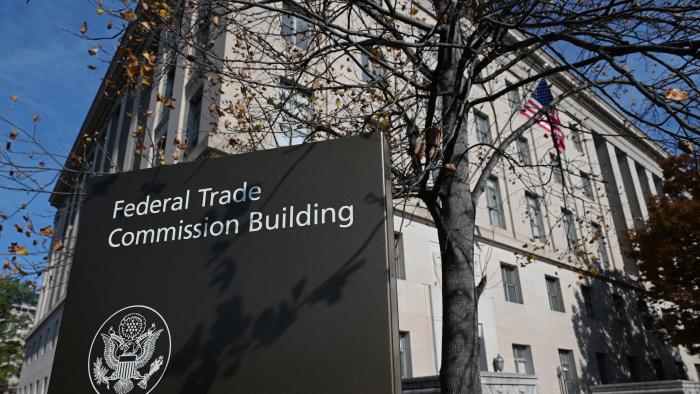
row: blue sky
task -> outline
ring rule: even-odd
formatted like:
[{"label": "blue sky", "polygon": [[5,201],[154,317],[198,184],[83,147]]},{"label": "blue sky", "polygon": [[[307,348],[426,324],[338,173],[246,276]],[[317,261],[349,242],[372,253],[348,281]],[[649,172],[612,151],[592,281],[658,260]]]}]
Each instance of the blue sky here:
[{"label": "blue sky", "polygon": [[[73,143],[101,81],[107,65],[88,55],[87,50],[97,44],[74,36],[64,30],[79,31],[81,24],[86,20],[89,33],[104,32],[107,19],[96,14],[94,4],[86,0],[32,0],[28,3],[24,0],[1,0],[0,5],[0,46],[2,53],[0,64],[0,115],[29,131],[35,126],[32,117],[36,112],[40,118],[37,124],[37,136],[45,147],[53,152],[65,155]],[[51,224],[54,212],[48,203],[48,193],[36,197],[23,213],[10,218],[3,223],[4,228],[0,237],[0,252],[5,261],[7,249],[11,242],[28,243],[28,239],[15,230],[14,223],[25,225],[21,214],[30,213],[36,228]],[[0,211],[7,215],[31,198],[29,193],[4,190],[0,191]],[[12,152],[30,151],[35,148],[20,136],[12,145]],[[0,120],[0,139],[3,150],[13,127]],[[0,169],[0,185],[12,185],[6,178],[8,174],[6,166]],[[25,161],[35,163],[43,160],[50,166],[50,161],[37,155]],[[13,104],[9,98],[14,95],[20,98]],[[87,65],[97,65],[97,70],[88,70]]]}]

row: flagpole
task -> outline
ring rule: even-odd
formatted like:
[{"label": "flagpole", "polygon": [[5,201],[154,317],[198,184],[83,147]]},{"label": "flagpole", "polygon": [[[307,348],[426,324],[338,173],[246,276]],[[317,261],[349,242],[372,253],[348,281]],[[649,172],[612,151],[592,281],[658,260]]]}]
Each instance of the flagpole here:
[{"label": "flagpole", "polygon": [[[548,123],[550,127],[552,137],[557,157],[558,166],[560,171],[562,184],[562,196],[564,204],[564,208],[569,212],[566,195],[566,181],[562,164],[561,153],[557,145],[557,138],[560,138],[555,131],[554,125],[551,119],[548,110],[545,114]],[[563,140],[559,142],[563,144]],[[563,138],[563,136],[560,137]]]}]

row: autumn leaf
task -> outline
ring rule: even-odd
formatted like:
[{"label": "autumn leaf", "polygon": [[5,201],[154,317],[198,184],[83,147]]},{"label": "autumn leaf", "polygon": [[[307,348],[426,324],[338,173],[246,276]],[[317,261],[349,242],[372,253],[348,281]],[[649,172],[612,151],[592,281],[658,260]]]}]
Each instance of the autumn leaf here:
[{"label": "autumn leaf", "polygon": [[340,98],[336,98],[335,104],[337,108],[340,108],[342,103]]},{"label": "autumn leaf", "polygon": [[81,26],[80,31],[83,35],[84,34],[87,32],[87,23],[88,22],[84,21]]},{"label": "autumn leaf", "polygon": [[426,146],[425,141],[422,137],[419,137],[416,141],[413,154],[414,153],[416,157],[420,159],[421,158],[425,155],[425,150]]},{"label": "autumn leaf", "polygon": [[163,105],[171,109],[174,109],[174,103],[176,100],[172,98],[168,98],[160,95],[161,94],[157,94],[156,97],[157,101],[163,103]]},{"label": "autumn leaf", "polygon": [[695,149],[691,141],[687,140],[679,140],[677,144],[678,148],[682,150],[685,153],[689,154],[693,154]]},{"label": "autumn leaf", "polygon": [[11,103],[13,103],[13,104],[17,102],[19,98],[19,97],[15,95],[11,95],[10,98]]},{"label": "autumn leaf", "polygon": [[22,233],[24,232],[24,228],[19,224],[15,224],[15,227],[18,233]]},{"label": "autumn leaf", "polygon": [[51,225],[48,225],[48,226],[41,228],[39,232],[40,234],[45,236],[49,236],[53,235],[53,229]]},{"label": "autumn leaf", "polygon": [[669,88],[665,93],[666,100],[667,99],[673,101],[679,102],[683,102],[689,98],[689,94],[685,91],[681,89],[675,88]]},{"label": "autumn leaf", "polygon": [[454,163],[449,163],[445,164],[445,170],[448,172],[454,172],[456,171],[456,167]]},{"label": "autumn leaf", "polygon": [[100,7],[101,8],[97,8],[96,11],[97,14],[100,15],[104,14],[105,10],[104,9]]},{"label": "autumn leaf", "polygon": [[28,254],[27,248],[24,246],[19,245],[15,243],[12,243],[10,249],[11,252],[21,256],[27,256]]},{"label": "autumn leaf", "polygon": [[40,117],[36,112],[35,114],[33,114],[32,119],[35,123],[36,122],[40,119]]},{"label": "autumn leaf", "polygon": [[9,138],[12,140],[15,140],[18,134],[17,133],[15,130],[11,130],[9,134]]},{"label": "autumn leaf", "polygon": [[99,46],[88,50],[88,53],[92,56],[94,56],[99,52],[100,48]]},{"label": "autumn leaf", "polygon": [[56,241],[58,242],[55,242],[52,249],[55,251],[59,251],[63,249],[64,247],[63,243],[60,241]]}]

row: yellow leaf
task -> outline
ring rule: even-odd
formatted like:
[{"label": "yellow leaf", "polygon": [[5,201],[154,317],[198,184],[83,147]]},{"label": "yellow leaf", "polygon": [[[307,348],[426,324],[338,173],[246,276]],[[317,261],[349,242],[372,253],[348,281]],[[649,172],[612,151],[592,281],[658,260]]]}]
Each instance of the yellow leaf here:
[{"label": "yellow leaf", "polygon": [[49,225],[45,227],[40,229],[40,231],[39,231],[41,235],[50,236],[53,234],[53,229],[51,225]]},{"label": "yellow leaf", "polygon": [[11,251],[16,254],[22,256],[27,256],[28,254],[27,248],[25,246],[21,246],[13,243],[11,247]]},{"label": "yellow leaf", "polygon": [[665,95],[666,99],[678,102],[682,102],[688,99],[689,98],[689,94],[685,91],[681,89],[675,88],[669,88],[665,93]]},{"label": "yellow leaf", "polygon": [[137,19],[136,13],[130,10],[129,10],[121,13],[122,16],[126,21],[131,22],[132,22]]},{"label": "yellow leaf", "polygon": [[88,22],[84,21],[81,26],[80,31],[83,35],[84,34],[87,32],[87,23]]},{"label": "yellow leaf", "polygon": [[336,98],[335,104],[337,108],[340,108],[342,103],[340,98]]},{"label": "yellow leaf", "polygon": [[413,16],[417,15],[418,11],[418,9],[414,7],[410,9],[410,15]]},{"label": "yellow leaf", "polygon": [[64,246],[62,242],[60,241],[58,241],[54,243],[53,248],[54,251],[58,251],[62,250]]},{"label": "yellow leaf", "polygon": [[103,8],[99,7],[101,8],[97,8],[96,11],[97,14],[100,15],[104,14],[104,12],[105,12]]}]

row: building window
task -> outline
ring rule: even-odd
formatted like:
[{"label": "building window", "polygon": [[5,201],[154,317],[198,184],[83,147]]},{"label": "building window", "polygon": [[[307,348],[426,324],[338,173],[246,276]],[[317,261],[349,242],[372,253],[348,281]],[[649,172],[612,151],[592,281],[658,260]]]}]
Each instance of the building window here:
[{"label": "building window", "polygon": [[280,99],[281,97],[281,115],[283,135],[277,137],[277,142],[279,146],[289,146],[304,143],[309,133],[309,125],[306,123],[310,116],[310,95],[306,90],[290,87],[281,90]]},{"label": "building window", "polygon": [[558,184],[563,184],[563,174],[561,162],[560,160],[556,158],[552,158],[551,160],[552,176],[553,180]]},{"label": "building window", "polygon": [[153,149],[153,156],[151,164],[155,167],[165,164],[165,153],[167,138],[168,116],[165,116],[160,122],[156,129],[154,134]]},{"label": "building window", "polygon": [[133,143],[131,170],[138,170],[141,166],[141,160],[144,155],[144,141],[146,137],[147,113],[150,104],[151,90],[149,89],[144,89],[140,91],[136,129],[135,140]]},{"label": "building window", "polygon": [[687,372],[684,363],[681,361],[677,361],[675,362],[676,368],[676,378],[680,380],[687,380],[688,378]]},{"label": "building window", "polygon": [[566,209],[562,208],[562,220],[567,242],[567,247],[570,252],[575,252],[577,249],[577,245],[578,241],[575,226],[575,221],[572,212]]},{"label": "building window", "polygon": [[573,354],[571,350],[558,349],[560,362],[559,372],[563,390],[563,394],[578,394],[577,390],[578,388],[578,382]]},{"label": "building window", "polygon": [[632,382],[640,381],[639,368],[637,358],[633,356],[627,356],[627,361],[629,372],[629,377]]},{"label": "building window", "polygon": [[657,358],[656,358],[652,360],[653,367],[658,381],[666,380],[666,376],[663,364],[661,360]]},{"label": "building window", "polygon": [[210,32],[210,22],[212,18],[212,12],[210,4],[206,1],[199,1],[197,7],[197,17],[195,29],[195,35],[194,39],[195,45],[195,56],[200,61],[204,61],[206,51],[210,48],[209,44]]},{"label": "building window", "polygon": [[385,74],[385,70],[377,60],[384,60],[384,55],[379,47],[364,48],[373,55],[371,59],[369,54],[363,53],[361,59],[363,71],[363,76],[362,81],[367,82],[384,79]]},{"label": "building window", "polygon": [[522,304],[523,300],[517,267],[511,265],[503,264],[501,266],[502,279],[506,301]]},{"label": "building window", "polygon": [[118,136],[118,126],[122,102],[115,107],[107,126],[108,131],[105,137],[103,161],[102,168],[101,167],[102,172],[113,172],[115,165],[115,147]]},{"label": "building window", "polygon": [[53,343],[53,347],[57,346],[56,345],[57,340],[59,331],[59,321],[56,321],[54,325],[54,335],[52,339]]},{"label": "building window", "polygon": [[517,146],[518,160],[521,165],[531,165],[532,163],[529,148],[528,140],[524,137],[520,137],[517,141]]},{"label": "building window", "polygon": [[409,332],[399,332],[399,344],[400,356],[401,378],[408,378],[412,377],[411,363],[410,342],[410,336]]},{"label": "building window", "polygon": [[513,87],[513,84],[506,79],[505,85],[506,83],[506,89],[509,89],[507,96],[509,107],[513,112],[520,110],[521,104],[521,99],[519,90],[517,87]]},{"label": "building window", "polygon": [[203,90],[201,87],[188,99],[187,118],[186,129],[185,131],[188,144],[188,149],[193,149],[197,145],[200,132],[200,127],[202,104],[202,96]]},{"label": "building window", "polygon": [[498,181],[498,178],[492,176],[487,179],[486,186],[486,203],[489,215],[489,220],[490,224],[501,228],[505,228],[505,224],[503,208]]},{"label": "building window", "polygon": [[488,117],[480,113],[475,113],[475,125],[477,134],[477,138],[480,144],[491,144],[492,142],[491,138],[489,122]]},{"label": "building window", "polygon": [[587,317],[594,319],[595,318],[594,307],[592,296],[592,290],[590,286],[581,286],[581,294],[583,299],[584,307],[584,311]]},{"label": "building window", "polygon": [[565,312],[563,300],[559,280],[560,279],[548,276],[545,276],[548,295],[551,310],[561,312]]},{"label": "building window", "polygon": [[127,149],[131,135],[132,129],[132,124],[135,119],[134,113],[138,110],[134,108],[137,105],[134,94],[128,92],[128,95],[124,105],[125,105],[121,119],[121,127],[119,133],[119,140],[117,150],[116,171],[123,171],[124,169],[125,163],[129,163],[126,157],[127,153]]},{"label": "building window", "polygon": [[486,354],[484,335],[483,328],[483,324],[479,323],[478,324],[479,345],[480,347],[480,359],[479,361],[480,371],[488,372],[488,364]]},{"label": "building window", "polygon": [[[288,14],[282,14],[281,19],[281,33],[283,37],[288,45],[295,45],[299,48],[305,50],[309,48],[312,38],[312,31],[308,22],[301,18]],[[287,3],[285,1],[284,8],[291,11]]]},{"label": "building window", "polygon": [[615,309],[615,313],[618,319],[620,319],[624,318],[625,314],[625,303],[622,296],[618,294],[614,294],[612,295],[613,299],[613,304]]},{"label": "building window", "polygon": [[530,220],[532,233],[533,238],[543,242],[546,240],[542,215],[540,208],[539,200],[537,196],[530,193],[526,193],[527,207],[527,212]]},{"label": "building window", "polygon": [[605,353],[595,353],[596,360],[600,382],[602,384],[606,384],[610,383],[610,379],[609,375],[610,367],[608,360],[608,355]]},{"label": "building window", "polygon": [[580,170],[581,186],[584,194],[587,198],[592,199],[594,198],[593,191],[592,182],[590,174],[587,173]]},{"label": "building window", "polygon": [[608,262],[608,258],[603,234],[601,226],[596,223],[591,223],[593,237],[592,241],[596,244],[596,255],[594,259],[596,259],[601,268],[607,266]]},{"label": "building window", "polygon": [[[163,84],[163,97],[167,100],[173,98],[173,94],[175,75],[176,71],[175,66],[170,66],[167,71]],[[164,109],[168,107],[163,104],[162,107]]]},{"label": "building window", "polygon": [[573,124],[569,124],[569,128],[571,132],[570,136],[574,146],[578,152],[583,152],[583,147],[582,134],[580,130],[577,125]]},{"label": "building window", "polygon": [[526,374],[530,375],[534,374],[534,368],[532,360],[531,351],[530,346],[526,345],[518,345],[514,344],[512,347],[513,349],[513,353],[516,373],[521,374]]},{"label": "building window", "polygon": [[395,254],[395,274],[397,279],[406,279],[405,270],[405,266],[403,244],[403,238],[402,233],[398,232],[394,232]]}]

